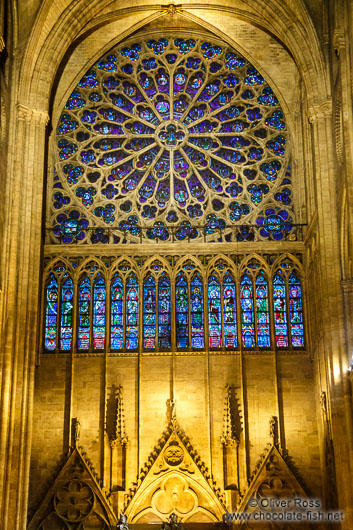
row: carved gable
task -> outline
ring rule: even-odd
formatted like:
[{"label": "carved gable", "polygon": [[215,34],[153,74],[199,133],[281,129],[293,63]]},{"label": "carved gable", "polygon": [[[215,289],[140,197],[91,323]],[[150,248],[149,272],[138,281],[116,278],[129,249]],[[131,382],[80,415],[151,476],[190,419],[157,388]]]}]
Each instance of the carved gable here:
[{"label": "carved gable", "polygon": [[[259,510],[260,505],[262,512],[271,511],[271,507],[263,506],[260,499],[280,499],[307,498],[307,495],[276,445],[271,445],[268,451],[260,460],[254,472],[248,489],[241,499],[238,505],[238,511],[250,513]],[[297,510],[291,504],[289,509]],[[300,528],[306,528],[303,522]],[[256,528],[262,528],[257,523]],[[292,528],[289,524],[285,528]],[[278,507],[273,509],[278,511]],[[265,527],[268,528],[265,523]],[[254,502],[255,498],[256,504]]]},{"label": "carved gable", "polygon": [[182,522],[213,522],[220,521],[225,511],[224,500],[203,462],[191,445],[188,439],[178,426],[173,420],[151,454],[145,467],[142,471],[129,499],[125,512],[131,523],[149,523],[165,521],[174,512]]},{"label": "carved gable", "polygon": [[93,468],[77,446],[71,454],[40,505],[29,525],[28,530],[89,530],[109,530],[117,521],[111,506],[99,484]]}]

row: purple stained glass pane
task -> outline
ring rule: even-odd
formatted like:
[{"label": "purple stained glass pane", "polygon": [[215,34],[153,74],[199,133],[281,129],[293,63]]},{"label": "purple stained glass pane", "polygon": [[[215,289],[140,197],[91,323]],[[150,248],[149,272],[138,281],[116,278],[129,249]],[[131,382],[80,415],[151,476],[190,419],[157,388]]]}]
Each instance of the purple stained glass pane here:
[{"label": "purple stained glass pane", "polygon": [[171,346],[171,290],[170,283],[169,279],[164,275],[160,280],[158,286],[158,335],[159,349],[169,349]]},{"label": "purple stained glass pane", "polygon": [[226,275],[223,280],[223,304],[224,326],[224,346],[227,348],[233,348],[237,347],[237,326],[236,303],[236,292],[235,283],[233,279],[230,275]]},{"label": "purple stained glass pane", "polygon": [[104,349],[105,345],[106,312],[106,290],[104,278],[100,277],[94,282],[93,309],[93,348],[99,350]]},{"label": "purple stained glass pane", "polygon": [[204,322],[203,313],[204,315],[203,306],[203,286],[202,281],[199,276],[195,276],[191,281],[190,296],[190,304],[191,326],[191,344],[192,348],[200,349],[204,347]]},{"label": "purple stained glass pane", "polygon": [[218,279],[214,274],[208,279],[208,309],[209,331],[209,346],[212,348],[217,348],[221,347],[222,343],[222,322],[221,299],[221,290],[220,283]]},{"label": "purple stained glass pane", "polygon": [[150,276],[144,281],[143,294],[143,347],[146,349],[156,349],[156,284],[154,279]]},{"label": "purple stained glass pane", "polygon": [[188,286],[187,282],[184,276],[179,275],[176,282],[175,293],[176,291],[176,330],[177,348],[188,348],[189,344],[189,327]]},{"label": "purple stained glass pane", "polygon": [[138,284],[136,279],[134,275],[131,275],[127,281],[126,290],[126,349],[133,350],[138,348],[139,339],[139,331],[138,327],[139,321],[139,315],[138,311],[139,305],[139,299]]},{"label": "purple stained glass pane", "polygon": [[63,351],[70,351],[72,347],[73,331],[73,283],[70,277],[64,281],[61,288],[61,300],[60,323],[60,349]]},{"label": "purple stained glass pane", "polygon": [[292,346],[298,348],[304,348],[304,330],[303,321],[302,298],[301,286],[300,281],[296,274],[292,273],[289,278],[288,282],[289,292],[289,313],[290,317],[291,337]]},{"label": "purple stained glass pane", "polygon": [[256,277],[255,287],[256,297],[257,319],[257,343],[260,348],[266,347],[270,347],[270,334],[269,317],[268,294],[268,284],[262,272]]}]

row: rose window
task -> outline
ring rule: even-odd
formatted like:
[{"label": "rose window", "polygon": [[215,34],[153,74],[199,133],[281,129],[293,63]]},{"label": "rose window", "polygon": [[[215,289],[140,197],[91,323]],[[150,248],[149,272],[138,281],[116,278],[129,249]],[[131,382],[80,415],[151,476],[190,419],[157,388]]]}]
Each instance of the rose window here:
[{"label": "rose window", "polygon": [[149,240],[181,241],[186,239],[221,240],[281,239],[293,230],[292,192],[285,119],[277,97],[261,75],[245,58],[225,44],[211,40],[189,38],[184,36],[130,41],[118,45],[89,69],[72,92],[59,119],[57,130],[57,160],[53,182],[52,205],[49,223],[51,242],[100,243]]}]

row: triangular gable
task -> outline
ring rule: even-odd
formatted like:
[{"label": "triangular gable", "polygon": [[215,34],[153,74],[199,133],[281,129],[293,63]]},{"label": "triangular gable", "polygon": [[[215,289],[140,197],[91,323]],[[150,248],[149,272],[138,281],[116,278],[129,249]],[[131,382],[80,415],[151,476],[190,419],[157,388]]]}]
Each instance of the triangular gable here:
[{"label": "triangular gable", "polygon": [[[258,505],[252,506],[253,503],[249,503],[251,499],[270,498],[290,499],[295,498],[307,498],[307,495],[296,477],[279,450],[273,443],[260,460],[257,465],[250,482],[249,487],[240,500],[237,508],[238,512],[250,512],[259,509]],[[293,506],[288,507],[293,509]]]},{"label": "triangular gable", "polygon": [[224,497],[212,478],[205,464],[192,446],[188,438],[180,428],[175,419],[172,419],[167,428],[153,450],[141,472],[137,482],[131,490],[127,500],[125,512],[130,523],[148,523],[165,521],[171,513],[175,513],[182,522],[213,522],[220,521],[226,510],[224,502]]},{"label": "triangular gable", "polygon": [[112,508],[103,490],[100,485],[96,474],[91,463],[79,447],[75,447],[50,488],[33,517],[27,530],[62,530],[69,523],[71,529],[82,528],[98,528],[102,530],[107,530],[116,524],[117,520]]}]

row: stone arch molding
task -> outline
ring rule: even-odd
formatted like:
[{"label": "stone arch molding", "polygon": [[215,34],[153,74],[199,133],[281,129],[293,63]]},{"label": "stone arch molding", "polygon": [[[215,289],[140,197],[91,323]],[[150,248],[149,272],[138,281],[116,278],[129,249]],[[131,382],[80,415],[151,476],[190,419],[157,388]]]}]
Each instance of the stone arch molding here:
[{"label": "stone arch molding", "polygon": [[212,523],[222,520],[222,516],[225,512],[224,499],[217,488],[205,465],[192,447],[187,437],[176,423],[175,419],[172,419],[170,424],[152,452],[146,464],[142,469],[135,490],[132,490],[125,509],[129,522],[137,524],[158,523],[166,520],[174,512],[182,522],[205,522]]},{"label": "stone arch molding", "polygon": [[[72,3],[63,0],[58,4],[54,4],[48,0],[43,3],[30,36],[22,64],[19,88],[19,99],[22,103],[44,111],[48,109],[50,96],[56,73],[65,56],[69,56],[73,48],[99,27],[113,20],[121,20],[134,14],[135,20],[131,20],[121,38],[125,38],[134,31],[152,20],[162,17],[169,17],[168,2],[161,6],[151,2],[142,4],[122,1],[118,10],[113,10],[111,0],[96,0],[89,3],[79,0]],[[325,101],[329,95],[327,85],[327,74],[319,44],[311,19],[303,3],[298,3],[295,14],[286,4],[274,2],[270,4],[264,0],[254,3],[249,0],[244,7],[232,7],[222,0],[209,4],[194,4],[187,2],[180,5],[179,13],[210,29],[207,19],[214,19],[218,12],[221,16],[226,13],[260,28],[269,34],[274,35],[293,56],[305,83],[310,105],[319,104]]]}]

